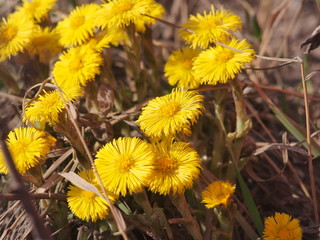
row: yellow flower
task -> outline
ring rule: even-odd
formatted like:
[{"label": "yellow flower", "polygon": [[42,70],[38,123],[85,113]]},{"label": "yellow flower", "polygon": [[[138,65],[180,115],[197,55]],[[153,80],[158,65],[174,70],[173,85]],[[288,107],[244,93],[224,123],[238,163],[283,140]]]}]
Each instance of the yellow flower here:
[{"label": "yellow flower", "polygon": [[[68,205],[70,209],[73,213],[75,215],[82,220],[95,222],[99,219],[105,219],[109,213],[109,206],[106,200],[102,198],[96,194],[82,189],[76,186],[71,185],[67,194],[67,199]],[[92,169],[88,170],[81,171],[78,175],[86,181],[94,185],[99,189],[100,189],[95,180],[95,176]],[[111,203],[114,203],[117,197],[113,194],[108,194],[109,200],[110,198]]]},{"label": "yellow flower", "polygon": [[101,54],[97,52],[93,49],[87,46],[78,46],[80,47],[71,48],[66,52],[62,54],[59,58],[60,61],[56,62],[53,71],[53,75],[59,86],[63,89],[71,87],[76,84],[78,85],[80,84],[84,86],[90,81],[94,80],[95,75],[100,73],[100,65],[102,65],[103,61]]},{"label": "yellow flower", "polygon": [[6,59],[16,55],[20,52],[22,52],[27,45],[29,43],[34,30],[34,23],[31,19],[19,14],[10,14],[7,20],[4,18],[0,24],[0,63]]},{"label": "yellow flower", "polygon": [[58,122],[58,117],[60,112],[61,113],[65,107],[62,100],[61,99],[58,90],[48,92],[44,91],[44,94],[40,95],[37,100],[33,102],[27,107],[25,111],[25,115],[26,115],[24,120],[27,122],[30,122],[34,124],[35,122],[39,122],[42,127],[47,122],[51,123]]},{"label": "yellow flower", "polygon": [[32,56],[38,55],[39,57],[39,61],[45,63],[49,63],[49,62],[53,56],[54,56],[62,50],[61,46],[59,44],[59,36],[56,31],[51,31],[50,28],[46,27],[47,28],[42,28],[38,27],[35,31],[31,38],[30,43],[27,47],[28,52]]},{"label": "yellow flower", "polygon": [[180,35],[184,41],[188,44],[190,44],[193,49],[198,47],[206,49],[210,44],[216,42],[214,41],[224,42],[232,36],[232,31],[241,30],[241,21],[240,17],[223,9],[215,11],[214,7],[212,4],[211,11],[207,14],[205,10],[203,15],[199,14],[195,15],[197,16],[191,15],[188,21],[181,26],[192,31],[183,30],[185,29],[180,30]]},{"label": "yellow flower", "polygon": [[193,66],[194,74],[201,79],[201,83],[210,84],[214,85],[218,83],[226,83],[230,79],[236,78],[236,74],[240,73],[243,68],[244,70],[244,63],[249,63],[253,61],[254,55],[254,51],[251,47],[245,40],[239,41],[233,38],[228,45],[233,48],[240,50],[241,52],[235,51],[225,47],[218,45],[213,48],[211,48],[200,53],[199,56],[194,59]]},{"label": "yellow flower", "polygon": [[301,240],[302,238],[302,230],[299,223],[299,220],[291,217],[290,215],[284,213],[280,213],[276,212],[274,217],[270,217],[266,218],[265,223],[265,227],[263,235],[264,235],[264,240]]},{"label": "yellow flower", "polygon": [[143,17],[143,15],[151,12],[152,7],[154,3],[154,0],[113,0],[106,3],[102,5],[102,8],[98,11],[96,21],[99,26],[103,28],[108,27],[109,29],[123,27],[127,26],[132,23],[134,23]]},{"label": "yellow flower", "polygon": [[17,8],[17,12],[21,13],[36,20],[38,22],[47,17],[49,11],[53,8],[54,4],[57,0],[23,0],[23,5]]},{"label": "yellow flower", "polygon": [[149,185],[149,189],[153,192],[163,194],[165,195],[170,194],[174,195],[177,194],[183,194],[185,190],[191,188],[195,179],[197,179],[200,172],[201,165],[200,160],[198,154],[194,149],[189,146],[189,143],[181,142],[177,142],[171,143],[167,141],[163,141],[155,145],[155,149],[156,159],[154,165],[155,167],[150,179]]},{"label": "yellow flower", "polygon": [[[40,164],[44,162],[46,158],[46,154],[50,152],[51,148],[57,140],[45,131],[40,131],[34,128],[19,127],[15,129],[9,133],[6,141],[10,152],[13,158],[15,165],[17,169],[20,174],[25,174],[27,170]],[[8,169],[2,153],[0,153],[0,172],[8,174]]]},{"label": "yellow flower", "polygon": [[108,191],[125,196],[127,193],[131,194],[134,192],[142,191],[144,186],[146,186],[153,168],[154,154],[151,146],[147,143],[138,138],[120,138],[108,143],[96,153],[95,165],[105,187]]},{"label": "yellow flower", "polygon": [[190,129],[191,125],[195,123],[201,113],[204,109],[203,102],[203,96],[194,91],[183,91],[179,89],[174,89],[171,93],[161,97],[157,97],[149,102],[146,107],[143,108],[140,116],[137,122],[146,135],[152,137],[160,137],[174,135],[180,132],[184,132],[186,134],[190,134]]},{"label": "yellow flower", "polygon": [[[150,12],[145,13],[148,15],[148,16],[143,16],[135,21],[135,26],[137,31],[140,32],[144,33],[146,29],[146,25],[150,25],[155,23],[156,20],[154,19],[154,18],[161,18],[165,12],[165,11],[164,7],[160,4],[154,1],[150,7]],[[154,17],[153,19],[150,17]]]},{"label": "yellow flower", "polygon": [[234,192],[236,187],[228,182],[220,181],[216,181],[212,183],[202,192],[202,202],[205,203],[206,207],[209,208],[217,207],[219,204],[227,205],[230,197]]},{"label": "yellow flower", "polygon": [[[44,91],[44,94],[42,94],[26,108],[25,113],[24,122],[30,122],[34,124],[35,122],[39,122],[42,127],[47,122],[51,124],[59,122],[59,115],[65,108],[63,101],[60,96],[59,92],[56,90],[48,92]],[[64,89],[65,98],[66,102],[75,100],[82,95],[80,86],[75,85],[72,87]]]},{"label": "yellow flower", "polygon": [[181,88],[192,89],[199,87],[200,83],[199,79],[195,77],[194,73],[192,69],[192,62],[195,57],[197,57],[200,52],[199,50],[195,50],[187,47],[173,52],[168,59],[164,69],[165,75],[168,79],[169,84],[172,85],[178,84],[176,85]]},{"label": "yellow flower", "polygon": [[88,4],[76,7],[70,14],[69,17],[59,22],[57,26],[57,30],[61,37],[59,42],[66,47],[73,46],[81,44],[87,40],[94,35],[94,28],[96,27],[95,20],[98,9],[100,9],[100,6],[96,4]]}]

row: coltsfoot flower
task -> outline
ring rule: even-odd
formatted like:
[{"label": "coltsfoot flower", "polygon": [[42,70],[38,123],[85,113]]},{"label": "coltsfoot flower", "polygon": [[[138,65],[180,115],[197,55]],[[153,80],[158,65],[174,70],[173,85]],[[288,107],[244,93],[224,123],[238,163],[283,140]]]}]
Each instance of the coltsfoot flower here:
[{"label": "coltsfoot flower", "polygon": [[192,148],[189,143],[181,142],[176,142],[172,143],[167,141],[163,141],[154,146],[156,156],[153,173],[150,178],[149,188],[152,192],[159,193],[164,195],[173,194],[171,195],[179,194],[183,194],[186,189],[190,189],[192,187],[194,180],[198,178],[200,172],[201,164],[197,151]]},{"label": "coltsfoot flower", "polygon": [[190,89],[198,88],[200,84],[200,80],[197,76],[196,78],[194,72],[192,69],[193,64],[193,60],[199,55],[200,51],[186,47],[180,50],[174,51],[169,57],[166,64],[164,69],[165,75],[168,79],[169,84],[173,86],[173,85],[177,84],[178,88]]},{"label": "coltsfoot flower", "polygon": [[[209,47],[214,41],[224,42],[233,36],[232,30],[233,31],[241,30],[241,21],[240,17],[224,9],[220,10],[215,10],[212,4],[211,11],[207,14],[205,10],[202,16],[199,12],[196,16],[191,15],[189,19],[186,23],[181,26],[185,29],[180,29],[180,35],[183,40],[193,48],[199,47],[205,49]],[[191,31],[184,30],[186,29],[187,29]]]},{"label": "coltsfoot flower", "polygon": [[230,79],[234,79],[238,73],[240,73],[244,67],[244,63],[251,63],[254,58],[254,51],[249,44],[245,40],[239,41],[233,38],[227,45],[240,51],[236,51],[219,45],[213,48],[210,48],[200,53],[195,59],[193,65],[194,74],[200,78],[200,82],[204,84],[208,84],[215,85],[218,83],[226,83]]},{"label": "coltsfoot flower", "polygon": [[30,43],[26,48],[29,54],[33,57],[37,55],[38,57],[39,55],[39,61],[45,63],[49,63],[49,62],[55,55],[59,53],[62,49],[61,45],[59,43],[59,36],[56,31],[52,30],[51,29],[47,27],[45,28],[37,27],[34,32],[34,33],[31,38]]},{"label": "coltsfoot flower", "polygon": [[265,228],[263,234],[263,239],[266,240],[301,240],[302,238],[302,230],[299,223],[299,219],[293,218],[289,215],[284,213],[280,213],[276,212],[275,215],[270,217],[266,218],[264,224],[265,224]]},{"label": "coltsfoot flower", "polygon": [[96,153],[95,163],[97,170],[106,189],[111,192],[124,196],[128,193],[130,194],[142,191],[144,186],[146,186],[152,172],[154,160],[154,153],[151,146],[144,141],[138,138],[131,138],[127,137],[113,140],[114,141],[108,143]]},{"label": "coltsfoot flower", "polygon": [[[24,121],[28,123],[29,121],[34,125],[37,121],[41,126],[45,126],[45,123],[53,124],[59,122],[59,114],[64,111],[65,107],[66,107],[64,103],[58,90],[49,91],[49,92],[45,91],[34,101],[26,108],[25,112]],[[80,85],[75,85],[68,88],[63,89],[63,96],[66,102],[75,100],[82,95],[82,91]]]},{"label": "coltsfoot flower", "polygon": [[34,19],[36,22],[40,22],[48,16],[48,12],[52,9],[54,5],[57,0],[23,0],[23,5],[18,7],[17,10],[17,12],[27,16]]},{"label": "coltsfoot flower", "polygon": [[204,205],[208,208],[211,208],[219,206],[221,204],[226,206],[227,205],[231,195],[233,194],[235,190],[235,186],[228,182],[222,181],[216,181],[212,183],[202,192],[202,202],[206,204]]},{"label": "coltsfoot flower", "polygon": [[[13,158],[15,165],[17,169],[20,174],[24,174],[31,168],[43,163],[46,160],[46,156],[54,145],[57,140],[48,133],[44,131],[41,131],[31,127],[21,127],[15,129],[9,133],[6,141],[10,152]],[[8,173],[8,169],[6,164],[2,153],[0,153],[0,171],[6,174]]]},{"label": "coltsfoot flower", "polygon": [[33,20],[20,14],[10,14],[7,19],[3,18],[0,24],[0,62],[1,62],[11,57],[16,55],[20,52],[22,52],[29,43],[34,32],[35,26]]},{"label": "coltsfoot flower", "polygon": [[53,75],[59,87],[64,90],[75,85],[80,85],[85,86],[90,81],[94,81],[95,75],[100,73],[100,67],[103,63],[103,59],[100,53],[94,49],[88,46],[79,46],[68,50],[59,57],[59,61],[56,62],[53,71]]},{"label": "coltsfoot flower", "polygon": [[157,138],[171,136],[181,132],[188,135],[191,134],[190,127],[197,122],[199,115],[204,111],[203,100],[203,96],[194,91],[184,91],[180,89],[174,89],[171,93],[161,97],[157,97],[149,102],[142,110],[142,112],[137,121],[143,131],[147,136]]},{"label": "coltsfoot flower", "polygon": [[[108,216],[109,212],[109,206],[106,200],[102,198],[96,194],[85,190],[71,184],[67,193],[67,199],[68,205],[73,214],[79,218],[86,221],[90,221],[94,222],[100,219],[104,219]],[[96,183],[95,177],[92,169],[88,170],[81,171],[78,175],[86,181],[94,185],[97,189],[101,189]],[[111,203],[114,203],[117,198],[115,194],[107,193]]]},{"label": "coltsfoot flower", "polygon": [[100,6],[96,4],[86,4],[77,7],[72,11],[68,17],[58,23],[57,28],[56,28],[61,37],[60,40],[61,45],[67,47],[79,45],[87,40],[94,35],[94,30],[96,26],[96,22],[95,20],[98,9],[100,9]]}]

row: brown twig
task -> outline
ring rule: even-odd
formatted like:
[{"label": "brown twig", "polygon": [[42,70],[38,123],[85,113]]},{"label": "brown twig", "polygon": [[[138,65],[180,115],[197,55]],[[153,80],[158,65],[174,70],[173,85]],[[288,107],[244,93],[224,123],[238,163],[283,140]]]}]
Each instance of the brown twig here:
[{"label": "brown twig", "polygon": [[310,120],[309,115],[310,117],[308,98],[308,93],[306,84],[305,79],[304,68],[304,64],[302,59],[300,59],[300,63],[301,79],[303,88],[304,100],[305,109],[306,123],[306,132],[308,148],[308,161],[309,175],[311,187],[312,198],[313,202],[314,214],[315,220],[317,225],[319,225],[319,221],[318,208],[316,192],[315,181],[314,176],[313,161],[312,152],[311,141]]},{"label": "brown twig", "polygon": [[[53,193],[29,193],[30,198],[33,199],[47,199],[62,200],[66,200],[66,196],[65,194]],[[18,194],[12,193],[9,193],[5,194],[0,194],[0,201],[9,201],[20,200],[20,196]]]}]

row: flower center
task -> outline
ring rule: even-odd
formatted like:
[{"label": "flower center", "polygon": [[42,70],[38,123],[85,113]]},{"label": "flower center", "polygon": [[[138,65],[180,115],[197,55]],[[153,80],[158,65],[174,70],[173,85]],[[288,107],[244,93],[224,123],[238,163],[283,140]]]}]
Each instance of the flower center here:
[{"label": "flower center", "polygon": [[70,23],[71,27],[75,29],[79,27],[84,24],[85,20],[85,16],[79,15],[81,16],[74,16],[74,17],[70,19]]},{"label": "flower center", "polygon": [[116,14],[121,14],[126,12],[132,9],[134,5],[133,3],[126,1],[125,2],[119,3],[116,5],[116,9],[115,10]]},{"label": "flower center", "polygon": [[71,71],[75,72],[82,68],[83,67],[83,63],[81,59],[77,58],[73,58],[69,63],[69,67]]},{"label": "flower center", "polygon": [[160,113],[163,117],[168,117],[166,118],[174,116],[180,109],[180,105],[176,102],[171,102],[169,103],[168,103],[164,105],[159,109]]},{"label": "flower center", "polygon": [[83,191],[82,194],[83,197],[88,199],[92,199],[97,195],[95,193],[87,191]]},{"label": "flower center", "polygon": [[282,229],[281,227],[278,233],[279,239],[280,240],[287,240],[291,239],[290,237],[290,233],[286,227],[282,227]]},{"label": "flower center", "polygon": [[15,146],[14,148],[14,152],[18,154],[20,154],[26,152],[28,145],[28,143],[24,141],[17,141]]},{"label": "flower center", "polygon": [[161,172],[168,173],[172,172],[176,170],[178,165],[177,164],[177,160],[174,158],[167,156],[162,156],[157,159],[157,167]]},{"label": "flower center", "polygon": [[119,161],[119,170],[123,172],[127,172],[131,169],[134,164],[134,160],[129,156],[123,156]]},{"label": "flower center", "polygon": [[215,61],[219,63],[225,63],[227,62],[234,57],[234,52],[230,50],[224,49],[226,50],[224,50],[221,52],[220,53],[217,57],[216,55]]},{"label": "flower center", "polygon": [[192,60],[186,60],[182,62],[182,67],[185,69],[191,69],[192,65]]},{"label": "flower center", "polygon": [[17,35],[18,29],[16,26],[11,26],[9,27],[8,25],[8,27],[4,29],[2,33],[2,37],[5,42],[9,42],[10,41]]}]

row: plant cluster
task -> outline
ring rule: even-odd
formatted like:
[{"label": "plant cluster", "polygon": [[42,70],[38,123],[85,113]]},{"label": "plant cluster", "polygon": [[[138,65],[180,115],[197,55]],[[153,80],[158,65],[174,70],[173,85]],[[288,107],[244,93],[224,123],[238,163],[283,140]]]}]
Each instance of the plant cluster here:
[{"label": "plant cluster", "polygon": [[[302,240],[302,231],[299,221],[284,213],[276,213],[263,222],[241,173],[253,152],[245,153],[248,141],[247,136],[252,127],[252,121],[246,111],[242,80],[247,77],[245,69],[256,57],[255,52],[246,39],[239,39],[242,23],[240,17],[225,9],[216,9],[213,4],[209,10],[190,16],[188,21],[180,26],[160,19],[165,15],[165,8],[154,0],[113,0],[76,6],[67,14],[53,8],[57,0],[24,0],[13,13],[2,19],[0,26],[0,61],[23,66],[30,70],[31,81],[16,82],[4,77],[4,86],[14,94],[25,96],[22,102],[21,124],[7,135],[6,141],[16,168],[30,187],[30,193],[37,194],[41,188],[46,193],[63,194],[62,199],[56,199],[52,196],[37,202],[39,211],[47,215],[46,221],[57,239],[69,239],[77,232],[77,239],[101,238],[120,239],[119,234],[125,239],[204,239],[237,239],[244,236],[249,239],[284,240]],[[152,26],[156,23],[177,28],[184,45],[181,49],[172,50],[166,61],[162,61],[161,48],[153,43]],[[235,191],[241,192],[250,212],[245,218],[238,209],[239,199],[234,197]],[[0,171],[5,174],[9,173],[4,153],[0,158]],[[244,233],[233,230],[239,225]],[[231,114],[226,111],[232,101]],[[210,142],[201,141],[205,135]],[[50,186],[48,180],[55,179]],[[222,89],[214,90],[217,85]]]}]

